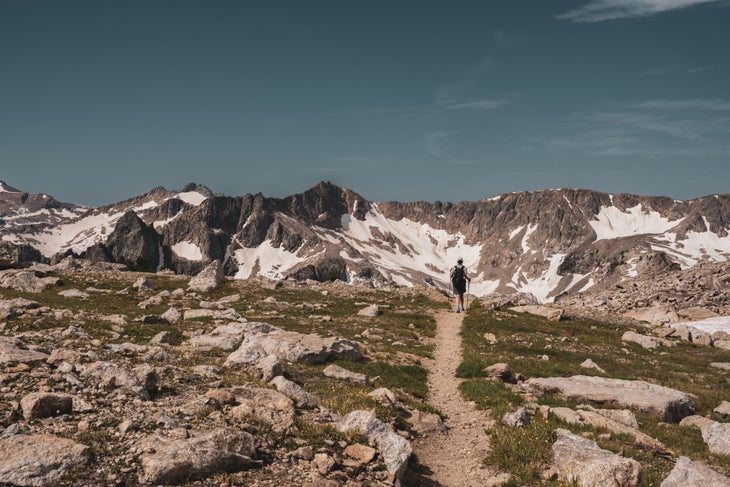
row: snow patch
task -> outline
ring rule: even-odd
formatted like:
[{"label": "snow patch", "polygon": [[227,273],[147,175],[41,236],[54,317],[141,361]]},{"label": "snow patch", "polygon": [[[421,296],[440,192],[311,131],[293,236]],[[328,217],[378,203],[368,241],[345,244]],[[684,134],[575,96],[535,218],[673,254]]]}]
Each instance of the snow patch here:
[{"label": "snow patch", "polygon": [[723,237],[718,236],[717,234],[708,230],[704,232],[687,231],[685,239],[677,240],[677,233],[666,233],[656,238],[657,243],[651,246],[653,250],[666,252],[676,260],[680,265],[684,269],[691,267],[704,258],[708,258],[714,261],[721,262],[726,261],[730,259],[730,235]]},{"label": "snow patch", "polygon": [[298,256],[296,252],[290,252],[280,247],[274,247],[270,240],[266,240],[257,247],[250,248],[246,247],[236,250],[233,254],[239,269],[234,277],[238,279],[246,279],[254,276],[254,271],[258,266],[258,275],[274,279],[279,279],[284,277],[286,272],[307,258]]},{"label": "snow patch", "polygon": [[525,254],[529,252],[531,250],[527,243],[530,236],[537,228],[537,223],[533,226],[532,224],[528,224],[527,229],[524,236],[523,236],[521,244],[522,249]]},{"label": "snow patch", "polygon": [[[539,277],[535,279],[529,279],[523,275],[519,266],[513,276],[512,282],[506,285],[520,292],[532,293],[540,302],[551,303],[555,297],[547,297],[559,284],[564,277],[558,274],[558,269],[563,262],[566,254],[557,253],[549,258],[549,268]],[[584,276],[577,275],[573,277],[573,282],[583,278]]]},{"label": "snow patch", "polygon": [[182,192],[175,195],[174,197],[180,200],[193,206],[198,206],[208,198],[200,193],[196,191],[191,191],[189,192]]},{"label": "snow patch", "polygon": [[588,222],[596,233],[596,241],[645,234],[663,234],[680,223],[683,219],[671,221],[655,211],[645,212],[640,203],[634,207],[628,208],[624,213],[614,206],[607,207],[602,206],[595,219]]},{"label": "snow patch", "polygon": [[513,238],[521,232],[525,227],[524,225],[522,226],[520,226],[511,231],[509,235],[509,240],[513,239]]},{"label": "snow patch", "polygon": [[704,333],[711,334],[722,331],[730,333],[730,316],[724,316],[720,317],[715,317],[697,321],[679,323],[671,325],[671,327],[676,328],[683,325],[697,330]]},{"label": "snow patch", "polygon": [[203,259],[203,255],[199,246],[193,242],[187,241],[181,241],[171,246],[171,250],[178,256],[190,261],[200,261]]}]

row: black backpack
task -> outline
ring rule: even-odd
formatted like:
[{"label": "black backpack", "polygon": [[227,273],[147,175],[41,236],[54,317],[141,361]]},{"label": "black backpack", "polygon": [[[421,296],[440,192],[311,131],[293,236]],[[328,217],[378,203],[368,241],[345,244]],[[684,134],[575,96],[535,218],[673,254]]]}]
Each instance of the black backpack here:
[{"label": "black backpack", "polygon": [[457,285],[465,283],[465,274],[464,270],[465,270],[464,266],[458,265],[453,268],[452,272],[452,276],[451,278],[452,284]]}]

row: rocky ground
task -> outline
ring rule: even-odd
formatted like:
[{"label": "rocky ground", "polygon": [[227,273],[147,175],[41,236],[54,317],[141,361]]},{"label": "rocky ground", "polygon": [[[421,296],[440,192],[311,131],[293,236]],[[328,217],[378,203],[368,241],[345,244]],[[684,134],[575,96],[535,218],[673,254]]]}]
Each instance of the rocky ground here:
[{"label": "rocky ground", "polygon": [[[529,296],[494,297],[474,304],[465,317],[449,312],[445,295],[426,288],[376,290],[339,283],[236,281],[224,278],[215,263],[192,279],[167,273],[132,273],[111,264],[92,264],[68,259],[57,265],[0,271],[0,485],[308,485],[312,486],[439,485],[730,485],[730,403],[730,352],[716,346],[718,341],[667,331],[666,322],[642,323],[626,314],[659,303],[679,315],[688,308],[720,314],[726,312],[722,267],[698,268],[696,273],[639,285],[626,282],[623,304],[609,296],[566,296],[551,307],[538,307]],[[665,290],[680,289],[674,300]]]}]

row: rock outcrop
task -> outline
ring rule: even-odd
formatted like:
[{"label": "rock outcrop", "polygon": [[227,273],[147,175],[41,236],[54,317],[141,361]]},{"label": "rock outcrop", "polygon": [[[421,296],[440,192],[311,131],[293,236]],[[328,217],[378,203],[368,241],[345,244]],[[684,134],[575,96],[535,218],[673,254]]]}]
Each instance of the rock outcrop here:
[{"label": "rock outcrop", "polygon": [[671,421],[678,422],[683,418],[692,414],[695,410],[695,403],[688,394],[669,388],[641,381],[631,381],[598,377],[582,376],[575,376],[564,378],[532,378],[525,382],[526,389],[539,393],[558,394],[556,395],[583,403],[626,407],[656,416],[665,421]]},{"label": "rock outcrop", "polygon": [[660,487],[688,487],[699,486],[730,487],[730,478],[698,462],[694,462],[690,459],[681,455],[677,460],[674,467],[668,476],[660,485]]},{"label": "rock outcrop", "polygon": [[600,448],[594,441],[575,435],[568,430],[557,429],[557,440],[553,445],[553,463],[550,470],[556,474],[558,478],[570,485],[576,482],[583,487],[635,487],[640,483],[641,467],[637,460],[629,459]]},{"label": "rock outcrop", "polygon": [[46,434],[32,435],[24,435],[20,434],[0,439],[0,483],[25,487],[45,486],[58,480],[62,477],[87,464],[91,457],[89,448],[84,445],[71,440]]}]

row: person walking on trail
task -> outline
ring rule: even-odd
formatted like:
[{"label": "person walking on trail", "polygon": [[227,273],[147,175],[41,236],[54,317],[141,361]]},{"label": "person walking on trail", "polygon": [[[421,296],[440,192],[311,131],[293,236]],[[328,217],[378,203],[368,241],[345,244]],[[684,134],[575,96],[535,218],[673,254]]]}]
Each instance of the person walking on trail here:
[{"label": "person walking on trail", "polygon": [[455,296],[456,306],[456,312],[459,313],[465,311],[464,304],[464,294],[466,293],[467,281],[471,280],[467,273],[467,271],[463,264],[463,259],[459,258],[457,261],[457,265],[452,268],[450,272],[450,276]]}]

